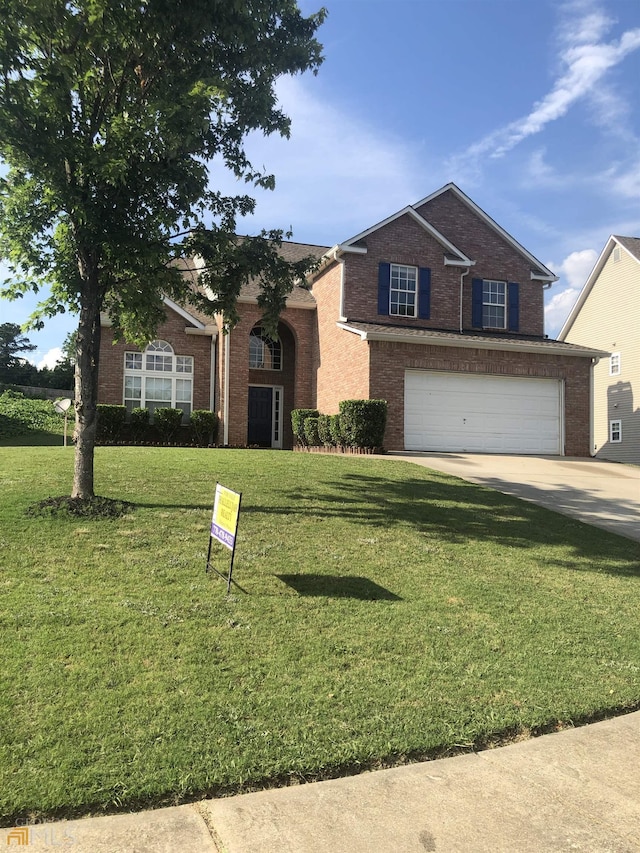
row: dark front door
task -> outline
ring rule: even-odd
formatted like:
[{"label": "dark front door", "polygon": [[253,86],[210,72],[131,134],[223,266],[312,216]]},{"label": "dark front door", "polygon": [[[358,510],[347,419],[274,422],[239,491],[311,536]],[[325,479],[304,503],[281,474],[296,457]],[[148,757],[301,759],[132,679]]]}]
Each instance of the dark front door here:
[{"label": "dark front door", "polygon": [[248,408],[248,433],[247,444],[262,447],[272,447],[273,388],[267,387],[249,387]]}]

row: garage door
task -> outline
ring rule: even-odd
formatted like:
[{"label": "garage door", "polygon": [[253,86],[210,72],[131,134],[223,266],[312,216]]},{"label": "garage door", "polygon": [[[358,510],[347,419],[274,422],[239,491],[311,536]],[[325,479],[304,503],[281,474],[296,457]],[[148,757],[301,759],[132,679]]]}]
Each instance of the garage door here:
[{"label": "garage door", "polygon": [[530,454],[558,454],[562,453],[561,386],[559,380],[501,377],[407,370],[405,374],[405,449],[412,450]]}]

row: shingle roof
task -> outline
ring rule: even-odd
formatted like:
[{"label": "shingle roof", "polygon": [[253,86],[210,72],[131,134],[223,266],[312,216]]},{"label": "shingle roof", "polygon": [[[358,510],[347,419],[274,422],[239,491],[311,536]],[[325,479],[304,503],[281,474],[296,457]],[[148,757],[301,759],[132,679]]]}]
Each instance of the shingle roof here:
[{"label": "shingle roof", "polygon": [[382,340],[443,346],[459,346],[467,348],[510,350],[579,356],[601,357],[609,354],[604,351],[544,338],[517,336],[484,335],[472,333],[462,333],[403,326],[378,324],[355,321],[348,321],[339,324],[341,328],[359,333],[368,340]]},{"label": "shingle roof", "polygon": [[[310,256],[319,259],[325,254],[329,247],[310,244],[298,243],[291,241],[284,241],[280,248],[280,254],[287,262],[294,262],[302,260]],[[315,299],[306,287],[295,286],[287,299],[287,304],[292,307],[315,307]],[[239,298],[239,302],[255,303],[260,293],[260,283],[258,279],[253,279],[242,287]],[[176,263],[186,276],[191,278],[193,288],[197,287],[197,279],[198,265],[191,259],[180,259]],[[193,317],[206,325],[213,324],[213,317],[204,313],[190,303],[185,303],[184,307]]]}]

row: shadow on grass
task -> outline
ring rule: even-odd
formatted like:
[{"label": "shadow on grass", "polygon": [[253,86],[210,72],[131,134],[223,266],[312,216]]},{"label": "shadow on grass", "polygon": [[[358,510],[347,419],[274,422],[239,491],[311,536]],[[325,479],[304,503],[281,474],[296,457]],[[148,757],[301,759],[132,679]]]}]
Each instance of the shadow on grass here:
[{"label": "shadow on grass", "polygon": [[[40,432],[31,432],[23,435],[0,438],[0,447],[27,446],[58,446],[62,449],[65,449],[63,445],[63,434]],[[68,439],[68,449],[72,452],[73,448],[70,436]]]},{"label": "shadow on grass", "polygon": [[352,598],[362,600],[375,600],[402,601],[400,597],[365,577],[353,576],[335,576],[323,574],[281,574],[275,576],[303,596],[316,596],[338,598]]},{"label": "shadow on grass", "polygon": [[453,544],[473,541],[523,549],[563,546],[570,548],[568,559],[560,560],[547,551],[542,558],[565,568],[600,571],[640,578],[640,544],[546,508],[479,485],[433,472],[428,480],[412,477],[397,479],[346,472],[336,483],[316,482],[311,493],[282,489],[280,506],[243,506],[243,512],[295,515],[313,515],[325,518],[334,517],[382,530],[397,526],[408,526],[429,539]]}]

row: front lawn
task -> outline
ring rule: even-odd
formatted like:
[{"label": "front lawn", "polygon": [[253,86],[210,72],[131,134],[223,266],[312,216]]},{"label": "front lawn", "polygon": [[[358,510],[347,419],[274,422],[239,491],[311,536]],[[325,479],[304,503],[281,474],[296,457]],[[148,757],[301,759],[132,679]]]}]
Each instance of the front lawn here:
[{"label": "front lawn", "polygon": [[[135,502],[136,510],[118,519],[94,520],[27,516],[29,504],[70,490],[73,449],[57,447],[0,448],[0,637],[3,653],[0,711],[0,810],[5,826],[24,816],[61,816],[168,803],[265,784],[327,776],[413,757],[435,756],[639,706],[640,696],[640,545],[484,488],[400,461],[278,452],[148,448],[98,448],[95,477],[100,494]],[[227,599],[225,582],[204,572],[215,480],[243,493],[235,575],[239,588]],[[216,545],[215,564],[226,568],[229,552]]]}]

